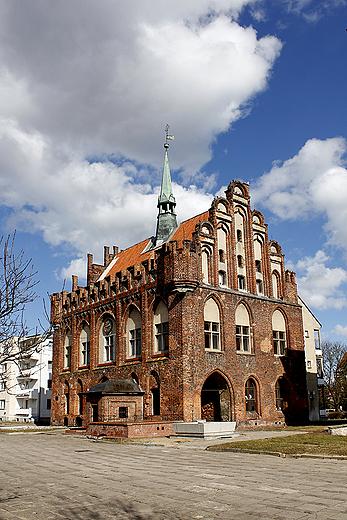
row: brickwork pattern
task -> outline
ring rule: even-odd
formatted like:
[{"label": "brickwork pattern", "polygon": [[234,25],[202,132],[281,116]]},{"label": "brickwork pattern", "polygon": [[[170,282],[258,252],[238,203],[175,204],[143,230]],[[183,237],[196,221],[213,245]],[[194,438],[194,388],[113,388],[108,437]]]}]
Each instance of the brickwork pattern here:
[{"label": "brickwork pattern", "polygon": [[[256,211],[251,212],[248,185],[235,181],[229,185],[225,198],[216,199],[200,221],[195,217],[195,229],[188,238],[183,229],[190,229],[190,221],[181,224],[171,241],[159,248],[145,254],[145,261],[131,265],[131,248],[124,253],[130,264],[127,269],[111,270],[107,276],[101,276],[119,252],[115,247],[113,256],[106,247],[104,266],[95,265],[88,257],[88,282],[86,287],[79,287],[77,279],[73,279],[73,292],[64,291],[51,297],[52,321],[55,329],[54,336],[52,401],[51,423],[75,425],[77,416],[84,426],[92,420],[92,410],[83,393],[105,378],[135,378],[145,392],[143,399],[143,418],[149,420],[196,420],[201,418],[201,394],[206,379],[214,373],[223,378],[230,395],[230,418],[238,423],[256,425],[288,422],[297,423],[305,421],[307,416],[307,403],[303,330],[301,309],[297,302],[295,274],[285,270],[282,252],[278,244],[268,240],[267,228],[262,215]],[[209,298],[213,298],[218,306],[220,317],[220,350],[210,351],[205,349],[204,323],[204,305]],[[169,352],[155,353],[154,312],[159,301],[164,301],[168,308],[169,320]],[[128,358],[126,326],[130,312],[135,306],[142,316],[142,353],[139,359]],[[99,336],[103,322],[108,317],[114,319],[116,326],[116,360],[111,363],[100,363],[99,358]],[[243,229],[247,291],[239,291],[237,275],[235,211],[242,211],[244,216]],[[240,302],[244,304],[249,313],[251,350],[247,353],[237,352],[235,313]],[[283,315],[286,326],[287,351],[285,356],[275,356],[272,341],[272,315],[278,308]],[[228,273],[228,287],[218,285],[218,245],[217,228],[222,225],[228,230],[226,258]],[[253,241],[256,235],[262,242],[262,263],[263,294],[257,294]],[[84,323],[90,327],[90,366],[81,366],[80,335]],[[245,406],[245,384],[250,377],[256,383],[256,410],[248,413]],[[205,243],[212,252],[209,259],[209,284],[202,283],[201,250]],[[283,379],[285,390],[283,411],[276,409],[275,385],[279,377]],[[69,330],[72,336],[71,353],[71,366],[64,368],[65,338]],[[278,298],[273,298],[272,273],[272,262],[278,262]],[[160,395],[160,415],[153,416],[153,392],[156,388]]]}]

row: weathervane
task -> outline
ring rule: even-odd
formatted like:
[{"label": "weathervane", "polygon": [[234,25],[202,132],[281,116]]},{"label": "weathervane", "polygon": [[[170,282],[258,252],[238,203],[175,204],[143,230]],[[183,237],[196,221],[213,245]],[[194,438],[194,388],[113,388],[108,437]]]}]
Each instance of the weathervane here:
[{"label": "weathervane", "polygon": [[168,139],[169,140],[174,140],[174,136],[173,135],[169,135],[169,131],[170,125],[167,124],[165,128],[166,137],[166,141],[164,145],[164,148],[168,149],[169,147]]}]

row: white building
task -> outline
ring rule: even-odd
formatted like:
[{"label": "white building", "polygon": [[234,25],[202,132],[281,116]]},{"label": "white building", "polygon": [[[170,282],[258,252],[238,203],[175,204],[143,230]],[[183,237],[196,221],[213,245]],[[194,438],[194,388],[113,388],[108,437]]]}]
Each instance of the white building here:
[{"label": "white building", "polygon": [[[320,334],[321,325],[317,319],[303,301],[298,296],[298,301],[302,308],[304,334],[305,348],[306,377],[308,397],[309,417],[309,421],[318,421],[325,416],[324,391],[323,368]],[[322,406],[322,410],[320,410],[320,401]]]},{"label": "white building", "polygon": [[[52,364],[52,339],[46,339],[41,344],[37,350],[28,356],[24,356],[19,362],[10,361],[0,364],[0,371],[2,376],[0,379],[0,421],[37,422],[49,422],[50,418],[51,400]],[[20,350],[22,347],[37,341],[37,337],[33,336],[19,340],[13,337],[14,347]],[[15,344],[19,341],[19,345]]]}]

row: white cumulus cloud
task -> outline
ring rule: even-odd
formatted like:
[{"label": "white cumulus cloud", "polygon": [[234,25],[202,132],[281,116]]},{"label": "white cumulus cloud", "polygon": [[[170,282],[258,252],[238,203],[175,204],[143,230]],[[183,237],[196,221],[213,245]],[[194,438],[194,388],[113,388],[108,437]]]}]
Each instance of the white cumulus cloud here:
[{"label": "white cumulus cloud", "polygon": [[211,158],[211,145],[219,132],[226,131],[235,120],[246,114],[254,97],[266,89],[273,65],[281,49],[281,43],[274,35],[258,38],[255,29],[237,24],[238,15],[245,6],[255,4],[254,0],[197,0],[166,3],[161,0],[129,0],[125,2],[61,0],[54,2],[3,0],[0,8],[0,202],[6,209],[7,227],[41,234],[46,242],[54,246],[65,244],[69,250],[76,251],[76,258],[62,275],[68,275],[73,268],[82,273],[81,256],[92,247],[97,252],[105,244],[125,247],[155,233],[157,195],[163,156],[161,150],[166,122],[177,136],[171,166],[181,171],[185,187],[173,186],[179,204],[177,208],[181,221],[209,207],[215,182],[213,175],[208,178],[201,173],[202,166]]},{"label": "white cumulus cloud", "polygon": [[337,324],[332,332],[336,333],[337,335],[346,336],[347,338],[347,326],[342,326],[339,324]]},{"label": "white cumulus cloud", "polygon": [[320,310],[335,309],[339,310],[347,306],[347,299],[342,287],[347,281],[347,271],[341,268],[331,268],[326,265],[331,259],[322,251],[318,251],[314,257],[306,257],[298,262],[294,267],[298,274],[297,278],[298,292],[308,306]]},{"label": "white cumulus cloud", "polygon": [[347,203],[347,174],[344,157],[347,150],[347,144],[345,138],[340,137],[323,140],[309,139],[296,156],[281,163],[275,162],[271,170],[259,178],[252,190],[252,201],[266,207],[281,219],[307,219],[321,214],[326,218],[325,229],[330,243],[347,249]]}]

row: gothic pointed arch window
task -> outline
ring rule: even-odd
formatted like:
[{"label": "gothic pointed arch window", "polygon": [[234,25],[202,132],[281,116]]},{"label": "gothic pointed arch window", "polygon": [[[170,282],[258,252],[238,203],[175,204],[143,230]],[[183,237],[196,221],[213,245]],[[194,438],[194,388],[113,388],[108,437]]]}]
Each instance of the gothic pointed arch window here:
[{"label": "gothic pointed arch window", "polygon": [[141,315],[138,309],[132,308],[129,314],[127,322],[127,358],[137,358],[141,357],[142,349],[142,320]]},{"label": "gothic pointed arch window", "polygon": [[116,350],[116,327],[115,320],[110,316],[105,315],[102,325],[100,329],[100,352],[101,362],[104,363],[112,362],[115,360]]},{"label": "gothic pointed arch window", "polygon": [[283,387],[283,379],[281,378],[277,380],[275,386],[275,391],[276,409],[279,410],[283,411],[283,405],[284,401],[283,394],[284,394]]},{"label": "gothic pointed arch window", "polygon": [[257,393],[257,387],[255,382],[253,378],[249,378],[246,383],[245,388],[245,401],[246,411],[249,412],[257,412],[258,410]]},{"label": "gothic pointed arch window", "polygon": [[277,299],[278,298],[280,298],[280,276],[277,270],[274,270],[272,273],[272,281],[273,297]]},{"label": "gothic pointed arch window", "polygon": [[208,284],[210,283],[210,277],[209,273],[210,269],[209,267],[210,263],[210,251],[207,247],[203,247],[201,254],[201,258],[202,276],[202,282]]},{"label": "gothic pointed arch window", "polygon": [[80,365],[83,366],[89,366],[90,362],[90,330],[89,326],[85,323],[84,322],[80,335]]},{"label": "gothic pointed arch window", "polygon": [[223,287],[228,285],[227,274],[227,239],[228,231],[226,227],[223,225],[217,228],[217,234],[218,258],[219,262],[218,264],[219,268],[219,285]]},{"label": "gothic pointed arch window", "polygon": [[154,312],[154,318],[153,322],[154,326],[154,353],[157,354],[168,352],[169,348],[169,316],[168,309],[165,303],[161,300],[157,305]]},{"label": "gothic pointed arch window", "polygon": [[250,323],[249,314],[247,309],[245,305],[241,303],[237,307],[235,315],[236,331],[236,348],[238,352],[249,353],[251,352],[250,329]]},{"label": "gothic pointed arch window", "polygon": [[204,323],[205,345],[205,350],[221,350],[220,341],[220,315],[218,306],[214,299],[210,297],[205,304],[204,309]]},{"label": "gothic pointed arch window", "polygon": [[71,367],[71,353],[72,337],[71,332],[72,331],[68,330],[65,336],[64,347],[64,369],[70,369]]},{"label": "gothic pointed arch window", "polygon": [[287,343],[286,342],[286,326],[284,317],[281,311],[277,310],[273,313],[272,320],[273,340],[274,354],[277,356],[284,356],[286,352]]}]

